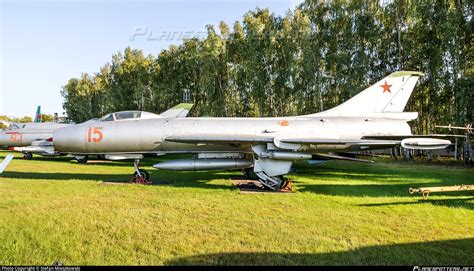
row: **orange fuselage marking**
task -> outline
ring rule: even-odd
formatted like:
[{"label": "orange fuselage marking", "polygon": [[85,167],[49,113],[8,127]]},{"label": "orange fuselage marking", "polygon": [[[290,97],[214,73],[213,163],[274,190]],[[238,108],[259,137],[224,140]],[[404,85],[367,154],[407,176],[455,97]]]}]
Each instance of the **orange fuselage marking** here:
[{"label": "orange fuselage marking", "polygon": [[387,92],[391,93],[390,87],[393,85],[389,85],[386,80],[383,85],[378,85],[381,86],[383,89],[383,93]]},{"label": "orange fuselage marking", "polygon": [[87,142],[101,142],[103,138],[103,134],[102,127],[91,127],[87,129]]},{"label": "orange fuselage marking", "polygon": [[22,134],[18,132],[8,132],[5,134],[9,134],[10,136],[10,141],[13,142],[21,142],[22,140]]},{"label": "orange fuselage marking", "polygon": [[281,126],[288,126],[289,125],[289,121],[285,120],[280,120],[282,121],[278,121],[278,125]]}]

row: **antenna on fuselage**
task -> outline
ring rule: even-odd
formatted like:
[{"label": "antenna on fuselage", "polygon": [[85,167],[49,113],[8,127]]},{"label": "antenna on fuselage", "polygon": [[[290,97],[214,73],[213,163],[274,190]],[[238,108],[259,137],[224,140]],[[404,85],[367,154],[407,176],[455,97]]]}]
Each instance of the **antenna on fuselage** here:
[{"label": "antenna on fuselage", "polygon": [[184,89],[183,94],[183,103],[189,103],[190,101],[190,93],[189,89]]}]

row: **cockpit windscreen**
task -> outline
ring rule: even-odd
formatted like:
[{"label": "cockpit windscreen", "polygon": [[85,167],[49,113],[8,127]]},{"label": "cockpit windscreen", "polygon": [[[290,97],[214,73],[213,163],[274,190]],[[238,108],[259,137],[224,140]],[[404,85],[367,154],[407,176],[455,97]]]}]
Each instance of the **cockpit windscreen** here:
[{"label": "cockpit windscreen", "polygon": [[141,117],[141,111],[123,111],[121,112],[111,113],[101,118],[99,121],[112,121],[128,119],[137,119]]}]

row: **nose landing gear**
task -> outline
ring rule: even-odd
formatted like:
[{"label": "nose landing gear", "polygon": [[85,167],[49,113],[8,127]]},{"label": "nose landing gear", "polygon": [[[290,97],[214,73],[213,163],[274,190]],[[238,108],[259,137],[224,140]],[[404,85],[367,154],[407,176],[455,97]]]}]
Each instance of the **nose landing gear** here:
[{"label": "nose landing gear", "polygon": [[150,175],[148,171],[139,168],[139,159],[135,159],[134,163],[134,167],[135,171],[132,176],[130,180],[131,183],[142,184],[151,184]]},{"label": "nose landing gear", "polygon": [[30,152],[27,152],[23,153],[23,158],[27,160],[32,160],[33,158],[33,154]]},{"label": "nose landing gear", "polygon": [[76,159],[79,164],[86,164],[88,160],[88,155],[83,155],[85,156],[76,156]]}]

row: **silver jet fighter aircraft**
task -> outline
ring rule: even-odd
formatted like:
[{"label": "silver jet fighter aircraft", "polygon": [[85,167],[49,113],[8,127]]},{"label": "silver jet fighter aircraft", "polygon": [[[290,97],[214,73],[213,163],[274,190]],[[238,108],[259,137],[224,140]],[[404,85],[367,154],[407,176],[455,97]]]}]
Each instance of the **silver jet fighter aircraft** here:
[{"label": "silver jet fighter aircraft", "polygon": [[[22,152],[26,159],[32,159],[34,153],[44,156],[52,156],[61,155],[61,153],[55,149],[52,143],[53,131],[59,128],[74,126],[74,123],[69,124],[65,123],[41,122],[40,108],[39,106],[35,118],[35,122],[29,123],[14,123],[10,124],[9,128],[4,130],[0,131],[0,146],[7,147],[15,151]],[[171,118],[177,118],[186,117],[193,105],[191,104],[182,103],[158,115],[150,113],[143,113],[141,118],[160,118],[164,117]],[[115,118],[126,118],[135,115],[140,115],[140,111],[125,111],[112,114],[106,115],[106,120],[111,120]],[[87,156],[83,155],[77,155],[78,161],[83,163],[87,162]],[[93,119],[83,123],[86,125],[92,125],[99,120]]]},{"label": "silver jet fighter aircraft", "polygon": [[402,71],[393,73],[358,94],[344,103],[327,111],[303,116],[260,118],[212,118],[208,117],[190,118],[163,118],[144,119],[140,118],[116,119],[104,118],[99,122],[63,128],[55,130],[53,143],[56,150],[69,153],[82,154],[106,153],[112,156],[135,159],[135,176],[149,178],[149,174],[138,167],[138,162],[144,153],[197,153],[197,158],[174,160],[155,164],[154,168],[170,170],[251,169],[263,185],[276,191],[286,185],[283,175],[288,174],[294,160],[312,159],[313,155],[322,155],[336,151],[355,151],[390,147],[398,145],[411,149],[431,149],[444,148],[452,143],[447,140],[413,135],[407,122],[418,117],[416,112],[402,112],[422,72]]}]

